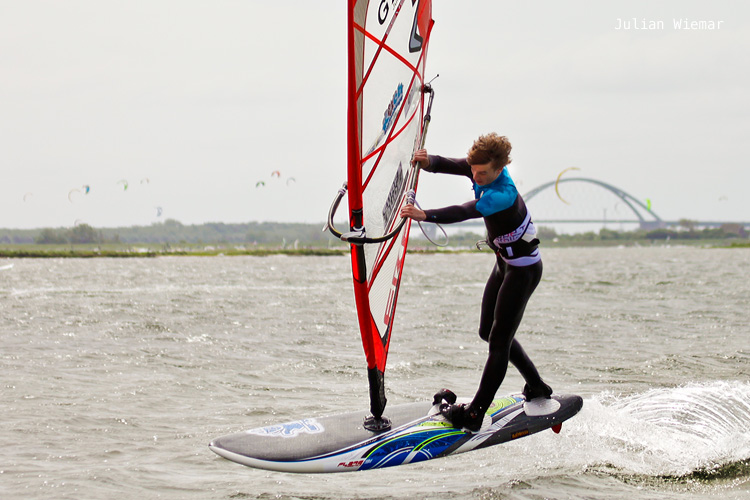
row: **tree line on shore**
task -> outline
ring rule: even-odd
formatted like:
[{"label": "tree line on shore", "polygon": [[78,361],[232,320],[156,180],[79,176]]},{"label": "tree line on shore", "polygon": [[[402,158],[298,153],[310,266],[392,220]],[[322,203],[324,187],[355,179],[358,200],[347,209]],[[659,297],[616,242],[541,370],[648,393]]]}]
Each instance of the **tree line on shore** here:
[{"label": "tree line on shore", "polygon": [[169,219],[164,222],[150,225],[114,228],[94,228],[86,224],[80,224],[70,228],[49,228],[26,230],[0,229],[0,243],[9,244],[182,244],[224,243],[235,244],[258,244],[262,245],[301,242],[307,244],[325,246],[329,240],[335,240],[330,233],[321,231],[322,224],[256,222],[232,224],[220,223],[209,223],[193,225],[185,225],[175,220]]},{"label": "tree line on shore", "polygon": [[[223,243],[227,244],[284,245],[297,243],[304,246],[326,246],[340,242],[327,231],[321,231],[323,224],[256,222],[234,224],[212,223],[185,225],[175,220],[170,219],[153,225],[115,228],[94,228],[84,223],[70,228],[50,228],[21,230],[13,229],[0,229],[0,244],[38,244],[42,245],[81,244],[201,244]],[[553,241],[577,243],[618,240],[665,240],[748,239],[748,233],[741,224],[727,224],[719,228],[697,228],[697,223],[687,222],[676,229],[664,229],[625,231],[616,231],[604,228],[597,231],[575,234],[558,234],[554,229],[543,226],[539,228],[539,236],[542,241]],[[474,232],[463,232],[450,237],[452,245],[470,245],[484,236]]]}]

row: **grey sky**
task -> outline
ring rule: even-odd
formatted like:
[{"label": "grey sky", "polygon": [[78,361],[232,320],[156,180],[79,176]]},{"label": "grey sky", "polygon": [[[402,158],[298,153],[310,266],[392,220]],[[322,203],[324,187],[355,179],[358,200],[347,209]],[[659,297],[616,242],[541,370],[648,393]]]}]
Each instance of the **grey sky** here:
[{"label": "grey sky", "polygon": [[[32,1],[0,0],[0,227],[72,226],[77,220],[99,227],[146,224],[172,217],[184,223],[266,221],[321,222],[345,176],[345,1],[339,0],[269,2],[263,1]],[[578,174],[611,183],[640,198],[651,198],[654,209],[664,219],[750,220],[748,147],[750,127],[750,4],[739,1],[541,1],[535,2],[434,0],[435,25],[428,60],[428,75],[440,74],[427,146],[431,152],[460,157],[477,135],[493,130],[508,136],[514,145],[511,173],[523,192],[553,179],[566,167],[578,166]],[[424,208],[467,201],[470,189],[453,177],[422,175],[418,197]],[[722,22],[718,30],[676,30],[674,19]],[[633,23],[639,27],[661,20],[664,29],[616,29],[621,20]]]}]

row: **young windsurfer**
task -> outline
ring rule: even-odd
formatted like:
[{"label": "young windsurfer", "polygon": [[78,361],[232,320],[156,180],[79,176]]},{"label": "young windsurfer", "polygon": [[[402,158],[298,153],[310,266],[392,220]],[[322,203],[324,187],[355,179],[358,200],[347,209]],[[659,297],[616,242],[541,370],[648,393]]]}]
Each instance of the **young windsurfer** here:
[{"label": "young windsurfer", "polygon": [[475,218],[484,218],[489,245],[496,253],[497,259],[485,287],[482,301],[479,334],[481,338],[489,343],[489,353],[478,389],[471,403],[446,406],[442,413],[457,427],[462,427],[475,432],[480,429],[484,415],[506,375],[509,361],[517,368],[526,382],[523,392],[527,400],[550,397],[552,389],[543,382],[536,368],[514,336],[522,318],[527,302],[541,279],[542,265],[535,228],[524,202],[505,167],[510,163],[511,144],[506,137],[491,133],[477,138],[464,159],[454,159],[428,154],[426,150],[418,150],[413,157],[421,168],[429,172],[466,176],[472,179],[475,199],[465,204],[424,211],[412,205],[402,207],[401,215],[421,222],[452,223]]}]

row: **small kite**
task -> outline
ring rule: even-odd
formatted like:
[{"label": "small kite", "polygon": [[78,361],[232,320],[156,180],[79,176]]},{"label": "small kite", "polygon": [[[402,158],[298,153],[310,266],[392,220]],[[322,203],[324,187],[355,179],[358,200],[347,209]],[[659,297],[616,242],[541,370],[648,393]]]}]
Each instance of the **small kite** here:
[{"label": "small kite", "polygon": [[558,175],[555,184],[555,191],[557,195],[560,200],[567,204],[571,204],[569,202],[562,198],[562,197],[559,192],[558,186],[561,178],[564,173],[570,170],[580,170],[579,168],[575,167],[570,167],[561,171]]},{"label": "small kite", "polygon": [[81,193],[81,191],[79,189],[75,188],[73,189],[71,189],[68,194],[68,198],[69,202],[73,203],[73,197],[74,193]]}]

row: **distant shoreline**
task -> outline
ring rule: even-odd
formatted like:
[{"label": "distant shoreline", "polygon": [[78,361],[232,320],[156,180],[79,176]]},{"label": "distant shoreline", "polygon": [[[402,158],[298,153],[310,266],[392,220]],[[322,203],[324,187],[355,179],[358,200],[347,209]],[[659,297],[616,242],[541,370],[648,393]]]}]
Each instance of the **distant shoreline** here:
[{"label": "distant shoreline", "polygon": [[0,258],[14,259],[19,258],[142,258],[165,257],[196,256],[258,256],[279,255],[302,256],[329,256],[348,255],[348,249],[328,249],[324,248],[312,249],[287,249],[275,248],[246,250],[226,249],[209,250],[203,249],[179,250],[166,250],[129,249],[115,250],[80,249],[15,249],[1,248],[0,253]]},{"label": "distant shoreline", "polygon": [[[39,248],[43,245],[20,245],[16,248],[12,245],[6,245],[4,248],[0,247],[0,259],[46,258],[135,258],[180,257],[252,256],[261,257],[274,255],[301,256],[349,256],[349,249],[345,247],[333,248],[315,247],[294,249],[277,247],[246,249],[212,247],[181,249],[163,249],[134,247],[106,248],[85,247],[77,248]],[[542,245],[543,249],[570,248],[623,247],[627,248],[662,247],[676,247],[689,246],[709,248],[750,248],[750,242],[745,241],[707,240],[644,241],[636,240],[626,241],[611,240],[607,241],[596,241],[556,243],[552,242]],[[462,247],[442,248],[420,245],[413,245],[407,252],[418,254],[491,252],[487,249],[478,250],[472,247]]]}]

